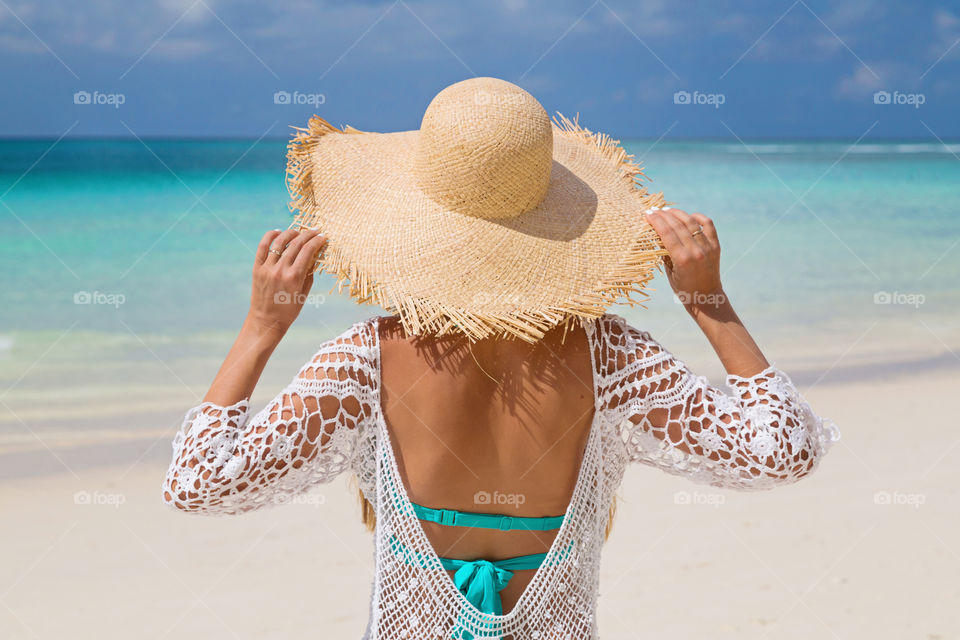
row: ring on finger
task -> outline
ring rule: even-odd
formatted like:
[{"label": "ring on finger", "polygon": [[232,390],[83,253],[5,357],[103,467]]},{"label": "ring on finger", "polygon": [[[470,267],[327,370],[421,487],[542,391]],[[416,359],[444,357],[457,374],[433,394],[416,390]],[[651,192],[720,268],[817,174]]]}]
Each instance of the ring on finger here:
[{"label": "ring on finger", "polygon": [[282,251],[278,251],[277,249],[271,247],[270,252],[280,257],[282,256]]},{"label": "ring on finger", "polygon": [[701,235],[704,233],[702,225],[698,225],[698,229],[691,234],[691,237],[696,237],[697,235]]}]

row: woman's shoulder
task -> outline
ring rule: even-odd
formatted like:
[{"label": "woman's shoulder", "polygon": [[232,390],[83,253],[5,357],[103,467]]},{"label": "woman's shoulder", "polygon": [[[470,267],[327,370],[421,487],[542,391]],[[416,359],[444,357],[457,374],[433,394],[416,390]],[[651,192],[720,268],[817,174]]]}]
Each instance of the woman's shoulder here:
[{"label": "woman's shoulder", "polygon": [[327,367],[334,367],[341,365],[352,367],[375,367],[377,360],[376,350],[377,342],[377,316],[363,320],[354,322],[338,334],[319,345],[311,361],[306,364],[305,368],[320,365]]},{"label": "woman's shoulder", "polygon": [[611,342],[624,344],[647,343],[652,342],[653,339],[649,332],[639,329],[630,324],[624,317],[614,313],[606,313],[596,320],[599,331],[600,338],[606,342]]},{"label": "woman's shoulder", "polygon": [[638,370],[650,370],[653,365],[660,365],[673,360],[673,355],[647,331],[633,326],[622,316],[612,313],[608,313],[597,319],[595,341],[596,346],[597,370],[600,376],[608,381],[618,380],[635,376]]}]

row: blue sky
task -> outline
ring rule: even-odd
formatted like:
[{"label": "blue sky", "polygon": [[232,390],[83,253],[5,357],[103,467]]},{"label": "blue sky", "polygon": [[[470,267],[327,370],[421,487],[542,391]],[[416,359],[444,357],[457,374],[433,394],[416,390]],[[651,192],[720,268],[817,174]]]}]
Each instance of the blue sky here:
[{"label": "blue sky", "polygon": [[[0,93],[0,136],[205,136],[284,137],[316,112],[336,124],[381,131],[415,129],[430,98],[447,84],[475,75],[494,75],[517,83],[537,96],[549,112],[580,113],[583,125],[625,138],[842,137],[946,139],[960,136],[960,4],[943,2],[862,0],[829,3],[815,0],[626,2],[617,0],[452,2],[448,0],[343,2],[220,0],[47,0],[40,2],[0,0],[0,78],[6,90]],[[291,95],[290,103],[276,102],[278,91]]]}]

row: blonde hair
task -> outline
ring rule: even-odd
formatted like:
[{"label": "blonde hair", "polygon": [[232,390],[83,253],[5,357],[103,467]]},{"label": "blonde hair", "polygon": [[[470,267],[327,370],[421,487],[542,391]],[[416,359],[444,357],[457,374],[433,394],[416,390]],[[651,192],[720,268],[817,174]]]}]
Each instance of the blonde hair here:
[{"label": "blonde hair", "polygon": [[[357,491],[361,509],[361,518],[366,529],[372,533],[375,531],[376,523],[376,513],[374,507],[360,490]],[[604,540],[608,539],[613,527],[617,505],[616,495],[613,498],[609,511],[608,519],[604,535]]]}]

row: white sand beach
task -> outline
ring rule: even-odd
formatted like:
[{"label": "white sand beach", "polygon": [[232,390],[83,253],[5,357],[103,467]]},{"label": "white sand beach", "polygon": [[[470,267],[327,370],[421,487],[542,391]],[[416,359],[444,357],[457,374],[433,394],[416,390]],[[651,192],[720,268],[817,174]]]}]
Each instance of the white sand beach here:
[{"label": "white sand beach", "polygon": [[[819,383],[803,391],[817,411],[840,425],[843,436],[814,475],[795,485],[760,493],[734,493],[694,484],[643,466],[630,469],[623,484],[618,521],[603,556],[599,625],[603,638],[815,639],[960,638],[960,554],[957,549],[960,434],[950,402],[960,383],[960,367],[951,368],[907,375],[878,371],[868,379]],[[84,639],[131,638],[359,638],[365,626],[372,573],[372,539],[360,525],[354,490],[345,478],[315,490],[299,502],[237,517],[213,518],[180,514],[160,503],[159,491],[170,443],[162,433],[144,433],[142,460],[4,480],[0,485],[0,567],[0,638]],[[70,460],[68,452],[45,452]]]}]

